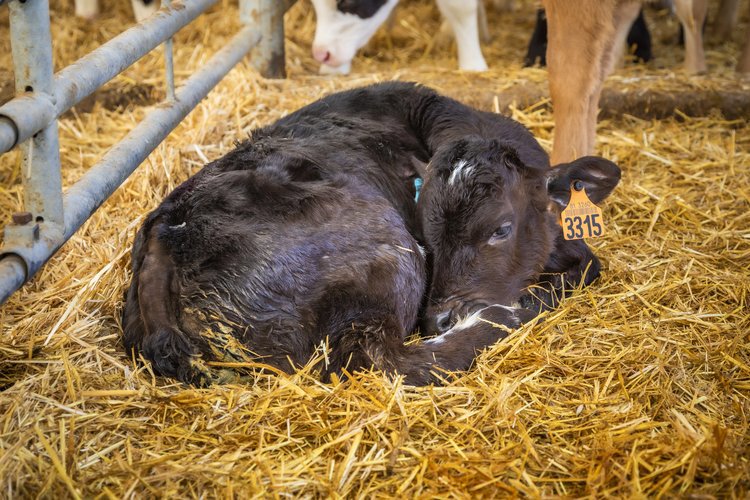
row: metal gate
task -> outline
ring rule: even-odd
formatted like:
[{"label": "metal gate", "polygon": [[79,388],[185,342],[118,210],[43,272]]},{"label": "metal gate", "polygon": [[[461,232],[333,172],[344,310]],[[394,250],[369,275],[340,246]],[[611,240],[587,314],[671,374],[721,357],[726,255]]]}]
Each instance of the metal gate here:
[{"label": "metal gate", "polygon": [[[284,77],[284,46],[283,13],[295,0],[239,0],[242,27],[233,38],[179,88],[174,88],[171,36],[219,0],[162,0],[162,9],[145,21],[125,31],[71,65],[53,75],[52,49],[48,0],[0,0],[0,4],[7,1],[10,12],[10,30],[17,97],[0,107],[0,155],[17,146],[21,149],[24,211],[14,213],[4,232],[4,245],[0,250],[0,304],[35,274],[38,270],[81,226],[217,83],[255,46],[252,64],[266,77]],[[165,48],[167,100],[152,111],[63,194],[62,187],[57,122],[58,117],[162,43]]]}]

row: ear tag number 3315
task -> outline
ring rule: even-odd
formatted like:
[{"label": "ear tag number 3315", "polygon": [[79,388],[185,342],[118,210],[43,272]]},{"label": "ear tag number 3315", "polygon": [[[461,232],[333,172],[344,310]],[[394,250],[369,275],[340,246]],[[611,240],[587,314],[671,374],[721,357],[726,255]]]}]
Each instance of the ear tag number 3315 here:
[{"label": "ear tag number 3315", "polygon": [[602,217],[602,210],[593,203],[585,193],[585,189],[580,181],[576,181],[571,184],[571,197],[568,205],[561,213],[561,223],[565,240],[573,240],[598,237],[603,235],[604,231]]}]

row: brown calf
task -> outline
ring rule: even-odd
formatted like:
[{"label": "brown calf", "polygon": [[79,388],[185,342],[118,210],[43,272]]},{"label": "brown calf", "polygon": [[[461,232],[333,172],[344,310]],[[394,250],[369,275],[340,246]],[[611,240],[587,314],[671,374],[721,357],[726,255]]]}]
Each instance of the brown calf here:
[{"label": "brown calf", "polygon": [[[604,79],[614,68],[616,56],[621,51],[630,25],[637,15],[642,2],[638,0],[581,0],[574,2],[563,0],[543,0],[548,22],[548,36],[547,59],[549,71],[550,91],[554,109],[555,121],[554,143],[551,158],[552,165],[570,161],[581,156],[592,154],[594,148],[598,105]],[[685,65],[689,73],[705,72],[706,67],[702,36],[702,28],[706,15],[707,0],[674,0],[675,11],[684,27],[686,48]],[[742,74],[750,73],[750,30],[748,37],[736,70]]]}]

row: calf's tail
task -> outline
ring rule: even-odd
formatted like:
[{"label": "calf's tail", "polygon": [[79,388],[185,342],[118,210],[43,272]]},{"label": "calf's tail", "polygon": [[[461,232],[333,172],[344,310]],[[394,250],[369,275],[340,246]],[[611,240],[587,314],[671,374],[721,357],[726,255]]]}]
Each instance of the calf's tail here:
[{"label": "calf's tail", "polygon": [[182,381],[198,385],[205,385],[208,381],[202,371],[197,368],[195,362],[198,349],[195,341],[179,327],[179,306],[180,286],[176,274],[176,269],[167,247],[157,236],[161,224],[157,222],[145,226],[137,236],[133,251],[133,279],[127,295],[123,318],[124,343],[127,352],[134,356],[141,355],[150,362],[156,374],[177,378]]}]

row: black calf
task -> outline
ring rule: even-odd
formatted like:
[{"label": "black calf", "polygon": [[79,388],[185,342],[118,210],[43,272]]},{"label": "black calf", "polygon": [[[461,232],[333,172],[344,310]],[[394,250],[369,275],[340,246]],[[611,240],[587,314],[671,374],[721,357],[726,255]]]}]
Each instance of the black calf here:
[{"label": "black calf", "polygon": [[[543,223],[538,236],[530,239],[524,230],[489,254],[494,265],[502,264],[502,274],[490,267],[486,276],[465,274],[465,267],[482,268],[480,254],[467,260],[466,248],[455,242],[499,205],[522,218],[530,209],[549,213],[548,183],[552,193],[566,192],[568,177],[549,175],[547,156],[526,129],[509,119],[471,109],[423,87],[402,83],[389,83],[333,94],[253,133],[252,138],[178,187],[147,219],[136,238],[133,251],[133,277],[124,313],[125,347],[149,360],[157,373],[200,385],[212,381],[213,373],[204,363],[214,360],[248,360],[289,371],[307,362],[321,342],[331,347],[322,374],[373,367],[403,374],[411,385],[438,382],[440,370],[468,370],[478,351],[507,335],[499,325],[515,328],[535,313],[507,306],[518,300],[555,251],[555,236],[561,231]],[[435,263],[434,283],[448,283],[455,290],[487,289],[483,279],[501,287],[502,293],[488,294],[480,310],[439,337],[419,344],[404,345],[404,338],[414,330],[427,288],[425,258],[419,244],[424,230],[429,260]],[[442,209],[461,188],[468,199],[476,189],[470,179],[487,186],[476,214],[447,219]],[[461,158],[488,175],[457,174],[452,185],[450,180]],[[418,214],[414,202],[414,180],[418,174],[425,177]],[[582,261],[595,259],[584,244],[585,253],[571,268],[573,278]],[[579,165],[564,172],[581,177],[587,166]],[[515,257],[519,251],[535,256],[518,265]],[[436,284],[430,289],[431,300],[439,300]],[[510,178],[505,190],[491,187]]]}]

